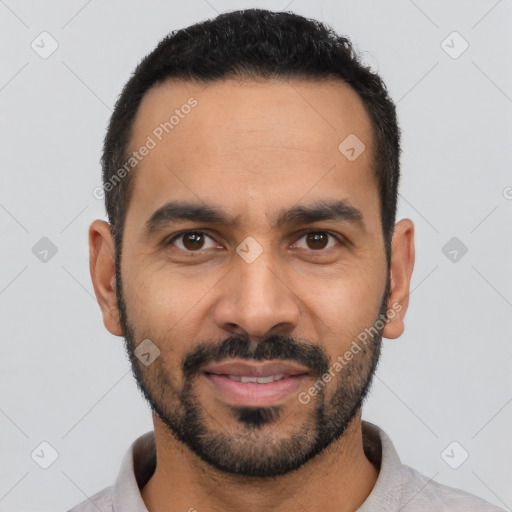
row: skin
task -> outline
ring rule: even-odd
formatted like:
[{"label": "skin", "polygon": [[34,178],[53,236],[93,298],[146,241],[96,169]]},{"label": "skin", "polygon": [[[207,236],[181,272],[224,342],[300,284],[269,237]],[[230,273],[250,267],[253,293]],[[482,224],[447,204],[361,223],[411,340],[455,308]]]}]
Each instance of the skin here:
[{"label": "skin", "polygon": [[[199,104],[139,163],[127,215],[122,248],[121,275],[128,316],[138,339],[162,340],[159,359],[178,388],[181,382],[181,360],[189,348],[202,340],[220,340],[242,332],[256,342],[272,332],[295,336],[320,345],[331,362],[346,351],[357,334],[375,323],[385,288],[387,273],[376,178],[372,172],[373,148],[371,122],[356,92],[341,82],[282,82],[229,80],[205,85],[170,81],[155,86],[144,96],[135,121],[132,146],[138,148],[161,122],[193,96]],[[343,436],[297,470],[274,478],[250,478],[216,470],[173,436],[157,414],[153,414],[158,461],[155,473],[140,493],[149,511],[168,512],[182,510],[235,511],[239,510],[285,512],[301,507],[306,510],[347,511],[360,507],[373,488],[379,473],[363,452],[360,410],[353,418]],[[107,222],[95,220],[89,230],[91,276],[106,328],[114,335],[123,336],[116,294],[114,245]],[[402,335],[414,260],[414,226],[408,218],[396,223],[392,246],[388,308],[400,303],[401,309],[386,324],[381,335],[392,339]],[[144,223],[158,208],[174,198],[219,205],[239,220],[237,226],[205,225],[187,221],[163,228],[149,238],[144,233]],[[347,221],[321,221],[306,225],[275,227],[271,219],[282,209],[317,199],[345,199],[362,212],[366,231]],[[197,384],[199,403],[209,428],[235,434],[241,431],[228,406],[203,385]],[[255,446],[277,436],[284,438],[305,422],[313,405],[304,406],[294,397],[284,402],[282,418],[276,428],[261,431],[262,436],[253,440]],[[208,233],[205,250],[186,255],[183,238],[173,246],[161,244],[166,238],[185,229]],[[348,245],[329,238],[329,247],[318,251],[307,246],[306,232],[327,231],[346,238]],[[337,148],[351,132],[364,142],[367,149],[352,163]],[[248,235],[257,240],[264,252],[250,265],[234,251]],[[310,377],[298,391],[306,391],[316,380]],[[325,389],[331,395],[342,372]]]}]

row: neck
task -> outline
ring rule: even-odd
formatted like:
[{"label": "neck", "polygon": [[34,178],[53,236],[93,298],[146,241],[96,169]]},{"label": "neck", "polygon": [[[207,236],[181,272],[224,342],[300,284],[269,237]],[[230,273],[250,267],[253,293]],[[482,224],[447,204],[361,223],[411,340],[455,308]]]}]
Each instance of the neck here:
[{"label": "neck", "polygon": [[282,476],[271,478],[242,477],[223,473],[205,463],[183,444],[170,434],[166,426],[154,415],[157,462],[155,472],[141,491],[142,498],[149,512],[201,511],[218,512],[256,511],[285,512],[300,509],[344,512],[356,510],[367,498],[374,486],[379,472],[367,458],[363,449],[361,417],[359,412],[341,438],[297,470]]}]

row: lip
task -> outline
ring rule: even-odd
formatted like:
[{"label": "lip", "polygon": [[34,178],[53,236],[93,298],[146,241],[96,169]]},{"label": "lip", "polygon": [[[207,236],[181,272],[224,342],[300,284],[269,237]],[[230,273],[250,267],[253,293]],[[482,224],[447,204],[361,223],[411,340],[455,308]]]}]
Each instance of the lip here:
[{"label": "lip", "polygon": [[[225,402],[231,405],[242,407],[266,407],[279,405],[298,392],[303,383],[308,377],[308,372],[306,368],[292,362],[280,361],[251,362],[238,360],[232,360],[221,363],[213,363],[205,367],[202,376],[210,388]],[[274,375],[284,375],[280,380],[267,383],[244,383],[230,379],[229,375],[235,376],[262,377],[268,377]]]},{"label": "lip", "polygon": [[231,360],[220,363],[212,363],[204,367],[203,372],[218,375],[253,376],[254,377],[267,377],[273,375],[278,375],[282,374],[286,376],[294,376],[303,375],[308,373],[308,369],[296,363],[276,360],[272,361],[262,361]]}]

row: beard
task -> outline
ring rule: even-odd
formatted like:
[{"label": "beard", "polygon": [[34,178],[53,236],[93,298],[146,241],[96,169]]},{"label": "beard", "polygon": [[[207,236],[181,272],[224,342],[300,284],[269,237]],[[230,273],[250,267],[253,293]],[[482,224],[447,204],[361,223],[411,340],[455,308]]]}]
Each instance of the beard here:
[{"label": "beard", "polygon": [[[153,411],[167,428],[168,432],[196,454],[200,459],[221,472],[248,477],[274,477],[296,470],[343,436],[351,422],[359,412],[368,393],[379,361],[383,328],[376,329],[377,321],[372,325],[370,338],[358,354],[345,364],[341,372],[332,379],[333,391],[327,395],[325,385],[317,387],[318,392],[306,405],[299,401],[300,422],[295,411],[292,430],[285,432],[279,427],[287,418],[285,405],[258,408],[233,406],[228,407],[233,421],[227,427],[220,424],[216,417],[203,406],[196,385],[202,369],[206,364],[232,358],[261,361],[270,360],[283,360],[294,361],[308,368],[310,374],[320,381],[332,365],[324,349],[319,345],[284,335],[271,335],[256,343],[244,336],[232,336],[220,341],[203,342],[192,347],[181,359],[182,385],[175,385],[163,357],[159,356],[149,366],[145,366],[134,354],[136,346],[145,338],[136,335],[134,327],[129,320],[123,295],[119,265],[116,260],[116,291],[125,347],[137,385]],[[389,290],[389,273],[386,288],[380,307],[379,318],[386,313]],[[157,339],[149,337],[159,348],[172,347],[172,339]]]}]

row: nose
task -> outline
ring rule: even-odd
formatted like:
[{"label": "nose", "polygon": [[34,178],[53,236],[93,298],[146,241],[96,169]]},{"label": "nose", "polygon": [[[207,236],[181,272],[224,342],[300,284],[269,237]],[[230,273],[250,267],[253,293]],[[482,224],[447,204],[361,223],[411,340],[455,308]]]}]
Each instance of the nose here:
[{"label": "nose", "polygon": [[291,332],[297,325],[300,315],[300,301],[294,292],[285,272],[278,267],[264,252],[256,261],[249,263],[238,257],[233,269],[224,279],[220,298],[216,302],[214,310],[214,318],[218,327],[232,334],[239,334],[259,339],[272,334],[282,334]]}]

